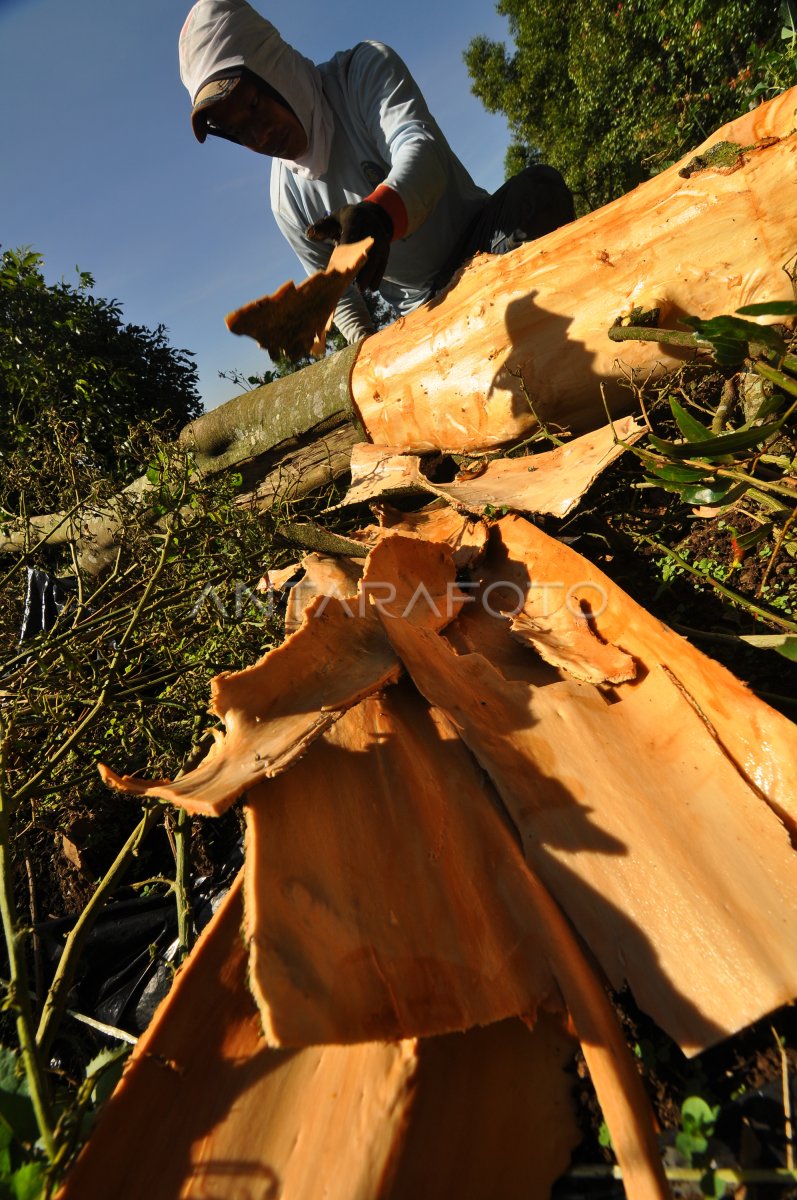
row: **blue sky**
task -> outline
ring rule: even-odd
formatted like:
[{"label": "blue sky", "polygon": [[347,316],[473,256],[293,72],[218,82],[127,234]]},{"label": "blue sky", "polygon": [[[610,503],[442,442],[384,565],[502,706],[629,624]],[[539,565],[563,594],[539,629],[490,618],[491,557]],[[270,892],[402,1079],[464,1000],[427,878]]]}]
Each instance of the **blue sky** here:
[{"label": "blue sky", "polygon": [[[0,165],[0,243],[4,248],[29,245],[43,254],[46,278],[73,280],[76,266],[95,275],[97,294],[120,300],[127,321],[152,327],[165,324],[172,345],[195,352],[203,400],[209,408],[237,393],[217,372],[235,369],[248,374],[269,366],[264,352],[225,330],[225,313],[303,273],[275,226],[268,205],[269,160],[215,139],[200,146],[190,133],[188,96],[178,78],[177,38],[190,4],[187,0],[0,0]],[[503,180],[503,159],[508,139],[505,119],[488,114],[471,94],[461,52],[478,32],[505,40],[506,24],[489,0],[407,0],[390,6],[350,0],[268,6],[255,0],[255,6],[275,23],[286,39],[317,62],[368,37],[393,45],[409,65],[442,129],[477,182],[493,191]]]}]

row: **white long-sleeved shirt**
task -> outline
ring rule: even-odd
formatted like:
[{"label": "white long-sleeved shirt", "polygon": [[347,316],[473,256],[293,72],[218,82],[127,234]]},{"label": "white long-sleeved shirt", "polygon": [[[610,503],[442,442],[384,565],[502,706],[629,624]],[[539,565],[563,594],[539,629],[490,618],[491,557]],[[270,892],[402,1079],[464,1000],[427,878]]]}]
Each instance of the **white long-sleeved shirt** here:
[{"label": "white long-sleeved shirt", "polygon": [[[342,206],[367,198],[381,182],[398,194],[407,214],[407,231],[391,244],[386,271],[379,291],[400,314],[412,310],[431,296],[434,282],[464,232],[487,198],[449,147],[407,67],[395,52],[378,42],[365,41],[319,65],[313,63],[283,41],[275,27],[245,0],[196,0],[180,35],[180,74],[193,101],[206,82],[242,65],[275,88],[293,109],[308,136],[307,150],[297,162],[274,159],[271,178],[271,203],[277,222],[308,274],[326,267],[332,246],[307,239],[306,228]],[[334,320],[349,342],[369,331],[371,320],[360,292],[352,285],[337,307]]]},{"label": "white long-sleeved shirt", "polygon": [[[334,131],[327,170],[317,179],[303,177],[275,158],[271,175],[271,203],[277,222],[308,274],[326,267],[332,247],[306,238],[306,227],[342,206],[362,200],[381,182],[398,192],[409,218],[405,236],[391,244],[386,272],[378,291],[402,315],[431,298],[433,282],[464,231],[484,203],[487,193],[476,185],[449,146],[405,64],[391,48],[369,40],[319,66],[324,94],[334,116]],[[348,341],[355,341],[371,328],[371,320],[360,292],[353,285],[344,295],[335,312],[335,323]]]}]

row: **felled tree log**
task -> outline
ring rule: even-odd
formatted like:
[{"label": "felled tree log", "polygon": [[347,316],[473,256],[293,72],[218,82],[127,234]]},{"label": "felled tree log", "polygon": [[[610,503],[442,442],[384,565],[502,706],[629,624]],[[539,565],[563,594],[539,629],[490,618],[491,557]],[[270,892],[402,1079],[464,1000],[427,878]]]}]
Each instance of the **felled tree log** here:
[{"label": "felled tree log", "polygon": [[[349,469],[352,447],[366,438],[352,404],[349,380],[358,347],[350,347],[299,372],[243,394],[196,419],[181,431],[178,443],[192,454],[197,471],[206,476],[234,469],[243,476],[242,502],[252,501],[262,506],[272,504],[277,498],[298,499],[322,489]],[[51,547],[72,543],[78,545],[81,568],[91,575],[100,572],[113,558],[118,539],[133,512],[139,519],[156,523],[149,506],[157,487],[142,475],[110,502],[101,505],[88,504],[71,512],[48,514],[6,525],[0,535],[0,554],[26,552],[45,542]]]},{"label": "felled tree log", "polygon": [[208,473],[234,467],[244,473],[244,483],[253,486],[280,468],[284,461],[303,447],[328,437],[333,431],[344,429],[350,445],[364,438],[351,400],[350,375],[359,350],[355,345],[300,371],[243,394],[196,419],[180,432],[179,442],[192,452],[199,470]]},{"label": "felled tree log", "polygon": [[[543,421],[577,432],[595,428],[605,420],[601,384],[612,413],[631,410],[631,392],[620,385],[633,373],[643,376],[673,367],[691,352],[646,341],[618,347],[607,335],[614,319],[636,307],[658,310],[660,324],[675,324],[685,313],[707,318],[758,300],[792,298],[791,282],[782,269],[797,246],[797,135],[794,128],[797,87],[722,127],[691,155],[612,204],[503,257],[478,256],[441,296],[360,344],[294,374],[239,396],[190,424],[179,437],[205,473],[236,467],[259,502],[270,503],[277,494],[304,495],[348,470],[350,447],[364,440],[413,452],[434,449],[475,452],[526,438]],[[0,539],[0,554],[35,546],[59,524],[55,540],[73,539],[84,515],[68,524],[61,514],[38,518],[41,528],[12,530]],[[90,513],[89,539],[96,557],[114,541],[120,521],[104,512]]]},{"label": "felled tree log", "polygon": [[659,310],[659,324],[673,326],[685,313],[707,318],[759,300],[793,299],[790,280],[781,269],[797,249],[797,87],[722,127],[686,158],[609,205],[503,257],[478,256],[443,295],[364,342],[352,375],[353,397],[372,441],[413,451],[433,447],[475,451],[525,435],[541,421],[557,423],[577,432],[603,423],[600,384],[613,411],[631,408],[630,392],[618,383],[633,370],[646,374],[675,366],[685,355],[654,342],[617,347],[606,335],[615,318],[635,307]]}]

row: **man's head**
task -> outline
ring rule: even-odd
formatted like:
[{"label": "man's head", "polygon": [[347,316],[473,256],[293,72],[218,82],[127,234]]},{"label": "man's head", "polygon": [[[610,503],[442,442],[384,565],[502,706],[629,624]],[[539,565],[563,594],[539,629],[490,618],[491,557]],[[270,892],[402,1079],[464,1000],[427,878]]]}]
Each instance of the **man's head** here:
[{"label": "man's head", "polygon": [[224,137],[261,154],[293,160],[300,159],[307,149],[308,141],[304,128],[291,107],[277,91],[246,68],[231,69],[222,76],[203,85],[195,98],[191,119],[195,135],[200,142],[204,142],[208,134]]},{"label": "man's head", "polygon": [[273,25],[245,0],[196,0],[183,26],[179,45],[181,78],[191,96],[193,129],[200,142],[210,133],[228,137],[260,153],[284,159],[293,172],[316,179],[327,169],[335,120],[326,98],[318,67],[285,42]]}]

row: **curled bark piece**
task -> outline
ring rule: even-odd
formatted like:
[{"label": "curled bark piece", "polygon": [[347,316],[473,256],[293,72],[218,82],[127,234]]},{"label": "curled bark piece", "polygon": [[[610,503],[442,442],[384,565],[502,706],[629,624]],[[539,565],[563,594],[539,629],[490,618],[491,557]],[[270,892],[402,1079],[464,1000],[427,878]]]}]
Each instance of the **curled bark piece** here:
[{"label": "curled bark piece", "polygon": [[452,483],[437,483],[423,474],[420,457],[365,443],[357,444],[352,450],[352,485],[340,507],[384,497],[422,492],[437,496],[472,513],[481,513],[486,509],[510,509],[518,513],[545,514],[563,517],[570,513],[601,472],[614,462],[628,444],[637,440],[645,431],[632,417],[626,417],[580,437],[552,450],[515,458],[499,458],[480,464],[478,474],[470,476],[466,468]]},{"label": "curled bark piece", "polygon": [[552,612],[531,616],[523,609],[510,619],[511,633],[521,642],[531,645],[546,662],[578,680],[593,684],[617,684],[630,681],[636,677],[636,665],[632,657],[613,645],[600,640],[591,627],[585,614],[560,603]]},{"label": "curled bark piece", "polygon": [[283,592],[293,578],[298,575],[302,568],[302,562],[296,562],[282,568],[267,570],[256,586],[257,592],[266,593],[272,591]]},{"label": "curled bark piece", "polygon": [[[749,785],[764,797],[793,834],[797,836],[797,734],[794,723],[757,698],[733,674],[660,622],[585,558],[524,520],[510,516],[499,522],[500,538],[494,545],[493,572],[521,590],[508,599],[511,606],[521,594],[527,614],[550,612],[551,605],[563,603],[577,612],[583,603],[592,614],[592,624],[602,640],[619,646],[639,663],[645,687],[623,689],[624,699],[643,694],[647,704],[637,701],[640,710],[667,712],[671,704],[669,694],[678,687],[686,708],[690,706],[706,733]],[[652,718],[652,728],[657,724],[663,737],[662,719]]]},{"label": "curled bark piece", "polygon": [[276,292],[253,301],[228,315],[225,322],[232,333],[252,337],[274,360],[284,353],[294,362],[309,354],[320,357],[324,354],[326,338],[336,305],[363,265],[374,241],[371,237],[360,242],[334,247],[326,270],[314,274],[296,285],[291,281],[286,282]]},{"label": "curled bark piece", "polygon": [[103,780],[112,787],[139,795],[158,797],[200,814],[219,815],[259,780],[280,773],[351,705],[398,677],[400,667],[376,617],[377,608],[438,629],[453,618],[460,604],[450,552],[446,547],[395,536],[383,540],[370,554],[358,596],[352,603],[320,594],[307,608],[301,628],[251,668],[217,677],[211,683],[211,711],[225,723],[226,734],[219,734],[209,754],[198,767],[173,782],[166,780],[149,781],[117,774],[104,765],[99,767]]},{"label": "curled bark piece", "polygon": [[432,490],[430,482],[421,471],[421,459],[416,455],[407,454],[396,448],[363,443],[352,450],[351,465],[351,485],[342,502],[332,507],[329,511],[359,503],[366,503],[386,497],[395,497]]},{"label": "curled bark piece", "polygon": [[450,485],[441,485],[441,491],[471,512],[507,508],[519,513],[540,514],[564,517],[574,510],[583,496],[602,472],[614,463],[628,445],[638,440],[646,430],[631,417],[625,417],[549,450],[515,458],[498,458],[488,462],[482,472],[473,479],[457,477]]},{"label": "curled bark piece", "polygon": [[374,510],[380,521],[380,526],[368,526],[357,535],[372,541],[395,533],[447,544],[451,549],[456,567],[461,571],[475,567],[485,552],[489,535],[488,527],[482,520],[460,513],[443,500],[436,500],[415,512],[403,512],[386,504],[374,505]]},{"label": "curled bark piece", "polygon": [[480,652],[454,654],[447,638],[408,628],[403,622],[385,622],[386,631],[420,691],[449,716],[495,786],[520,833],[528,862],[585,940],[615,988],[628,981],[639,1004],[690,1054],[702,1050],[797,996],[797,946],[789,932],[797,917],[797,871],[786,831],[707,734],[697,715],[654,662],[640,658],[646,674],[638,681],[620,685],[609,695],[546,668],[511,638],[505,621],[476,601],[452,630]]},{"label": "curled bark piece", "polygon": [[124,1075],[58,1195],[58,1200],[107,1200],[110,1170],[115,1200],[196,1200],[199,1196],[278,1197],[282,1200],[441,1200],[453,1196],[491,1197],[499,1193],[503,1200],[547,1200],[551,1183],[564,1171],[579,1137],[566,1067],[575,1045],[554,1019],[545,1015],[531,1034],[517,1020],[445,1038],[280,1051],[264,1047],[256,1012],[245,986],[245,947],[239,935],[240,891],[234,888],[193,952],[146,1034],[140,1039]]},{"label": "curled bark piece", "polygon": [[285,616],[285,630],[290,634],[300,627],[309,604],[318,596],[328,596],[343,600],[356,598],[363,571],[363,560],[325,556],[313,553],[303,559],[301,565],[304,569],[304,576],[290,589]]}]

